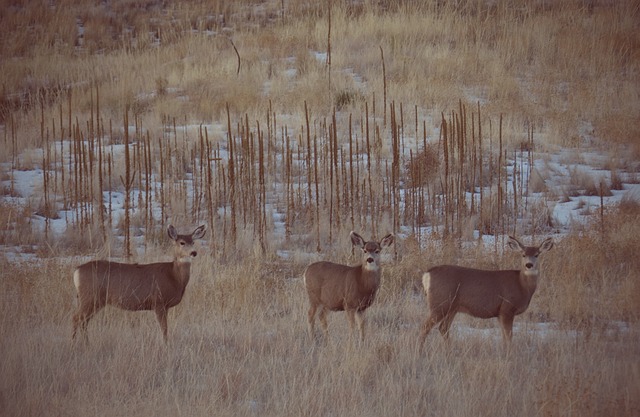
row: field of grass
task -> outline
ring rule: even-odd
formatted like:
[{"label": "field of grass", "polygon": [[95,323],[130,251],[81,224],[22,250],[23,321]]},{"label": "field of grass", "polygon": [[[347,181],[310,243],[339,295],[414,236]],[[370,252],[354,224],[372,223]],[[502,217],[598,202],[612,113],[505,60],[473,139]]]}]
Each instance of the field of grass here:
[{"label": "field of grass", "polygon": [[[221,264],[207,254],[194,260],[194,278],[182,303],[170,312],[170,343],[165,346],[153,313],[126,313],[109,307],[89,324],[90,344],[74,346],[70,339],[74,292],[70,281],[74,260],[47,259],[4,266],[2,286],[2,377],[0,404],[5,415],[337,415],[530,415],[535,416],[636,415],[640,409],[638,383],[640,376],[637,320],[640,289],[637,278],[638,262],[594,248],[600,236],[569,236],[543,260],[543,278],[529,311],[516,319],[513,344],[508,352],[503,349],[498,322],[459,317],[454,324],[451,343],[448,347],[437,332],[430,333],[423,355],[417,352],[418,334],[426,312],[424,299],[411,288],[417,279],[413,267],[431,263],[418,260],[420,254],[412,253],[403,262],[387,265],[378,301],[368,312],[367,338],[361,345],[352,337],[343,312],[329,316],[329,340],[311,341],[306,332],[306,299],[300,276],[302,263],[272,264],[261,258],[249,258],[238,264]],[[508,256],[501,264],[512,265],[515,260]]]},{"label": "field of grass", "polygon": [[[640,123],[640,7],[636,1],[400,1],[200,1],[17,2],[0,1],[0,253],[0,415],[236,415],[631,416],[640,414],[640,224]],[[419,280],[422,271],[442,262],[493,269],[517,268],[517,255],[504,250],[506,234],[520,235],[527,244],[553,235],[557,245],[543,257],[541,282],[528,310],[516,319],[512,347],[504,350],[497,321],[457,316],[450,345],[433,330],[421,355],[416,348],[426,309]],[[71,344],[71,318],[74,308],[73,268],[91,258],[145,263],[168,259],[167,224],[186,230],[208,224],[183,302],[169,312],[169,343],[165,346],[153,312],[131,313],[107,307],[89,323],[89,345]],[[383,254],[383,284],[367,316],[367,339],[357,343],[342,312],[329,315],[329,339],[310,340],[306,328],[307,300],[300,274],[311,260],[324,259],[351,264],[358,258],[348,245],[350,229],[370,238],[394,232],[397,242]]]}]

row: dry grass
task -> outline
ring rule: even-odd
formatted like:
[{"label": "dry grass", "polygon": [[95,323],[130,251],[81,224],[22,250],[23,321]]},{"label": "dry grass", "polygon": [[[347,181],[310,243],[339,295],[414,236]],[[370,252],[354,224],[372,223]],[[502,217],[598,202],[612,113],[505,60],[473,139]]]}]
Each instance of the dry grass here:
[{"label": "dry grass", "polygon": [[[73,1],[49,15],[35,6],[9,8],[4,17],[34,29],[23,33],[22,47],[5,51],[2,111],[5,135],[0,160],[11,161],[11,170],[49,165],[54,176],[34,210],[56,218],[59,209],[73,209],[80,223],[106,224],[97,203],[104,191],[125,189],[121,173],[125,171],[122,153],[113,153],[113,145],[122,143],[127,118],[132,141],[140,143],[146,133],[153,159],[148,168],[137,158],[133,176],[162,188],[132,222],[147,227],[150,203],[172,208],[161,217],[203,213],[187,196],[190,178],[200,182],[200,190],[216,187],[216,194],[207,196],[210,223],[214,223],[213,209],[227,203],[225,176],[231,180],[230,167],[216,163],[207,179],[195,164],[220,160],[215,152],[228,151],[227,135],[233,135],[244,153],[237,157],[240,186],[235,195],[255,195],[256,175],[243,169],[248,154],[245,144],[268,131],[267,192],[273,192],[286,174],[289,196],[279,192],[275,204],[299,215],[301,230],[315,227],[320,242],[320,226],[336,223],[335,216],[348,217],[354,229],[359,224],[390,221],[394,231],[403,223],[414,227],[445,222],[446,233],[469,237],[476,228],[488,233],[506,232],[505,218],[519,215],[502,189],[500,157],[523,143],[524,132],[534,134],[536,151],[555,144],[580,146],[592,140],[633,158],[633,123],[628,123],[629,114],[637,114],[635,95],[636,60],[612,56],[612,46],[632,57],[637,54],[633,3],[599,4],[590,9],[575,1],[561,7],[542,4],[462,2],[457,6],[395,6],[384,12],[370,4],[355,9],[345,3],[336,4],[331,13],[331,66],[315,54],[327,51],[329,15],[322,7],[305,9],[304,4],[292,3],[283,22],[275,1],[264,9],[218,2],[215,9],[225,14],[225,23],[195,19],[202,5],[177,6],[149,3],[146,10],[117,3],[112,6],[124,14],[126,25],[99,18],[102,6],[87,11]],[[465,125],[479,130],[478,113],[482,107],[483,145],[470,144],[469,131],[465,131],[466,150],[471,146],[475,156],[458,159],[449,173],[436,163],[446,155],[437,136],[446,121],[452,143],[461,138],[451,134],[457,115],[447,110],[453,107],[465,114]],[[109,46],[96,50],[67,42],[53,27],[79,10],[87,42],[94,30]],[[99,137],[112,160],[96,168],[95,153],[67,150],[65,156],[57,154],[59,139],[90,147]],[[603,104],[601,95],[588,95],[614,80],[629,87],[618,92],[626,106]],[[234,235],[237,210],[247,228],[246,210],[265,202],[242,202],[215,226]],[[377,164],[346,187],[351,172],[347,172],[347,153],[364,166],[364,154]],[[464,190],[480,186],[489,186],[483,207],[465,207]],[[405,195],[407,211],[401,214],[390,190],[402,183],[416,186]],[[217,130],[206,137],[215,154],[205,157],[203,135],[188,126],[208,124],[227,127]],[[577,173],[572,176],[580,193],[599,194],[598,184]],[[352,214],[331,208],[341,193],[363,197],[352,204]],[[304,170],[313,137],[315,179]],[[53,146],[53,158],[46,161],[31,149]],[[299,191],[313,182],[319,187],[314,200]],[[394,173],[388,163],[399,152],[403,168]],[[294,164],[284,173],[277,171],[286,156]],[[60,47],[40,49],[52,35]],[[602,130],[603,107],[606,120],[621,121]],[[575,33],[565,31],[566,22],[578,22]],[[485,162],[484,174],[475,173],[477,160]],[[449,150],[450,164],[464,149]],[[311,212],[318,201],[329,202],[317,213]],[[415,150],[416,162],[408,163],[407,150]],[[5,36],[19,38],[22,32],[16,27]],[[337,167],[334,146],[339,146],[341,167]],[[109,177],[98,187],[98,170]],[[293,214],[287,213],[288,228],[293,228]],[[446,201],[438,201],[434,193],[447,194]],[[634,166],[626,156],[620,166]],[[241,56],[239,72],[234,46]],[[356,142],[357,153],[351,154],[352,140]],[[595,127],[585,135],[584,124]],[[330,171],[331,161],[341,172]],[[452,207],[461,212],[449,216]]]},{"label": "dry grass", "polygon": [[[77,262],[55,259],[3,264],[1,327],[3,336],[0,393],[0,410],[6,415],[77,415],[97,412],[103,415],[137,414],[142,415],[435,415],[456,416],[485,415],[567,416],[634,415],[640,411],[638,353],[638,265],[629,264],[616,271],[610,270],[629,254],[617,251],[638,240],[631,232],[608,242],[615,250],[604,253],[591,236],[571,236],[558,243],[543,261],[543,280],[528,312],[517,318],[512,350],[503,352],[497,323],[460,316],[454,324],[452,345],[446,346],[436,331],[429,338],[424,356],[417,354],[418,329],[426,313],[423,297],[402,289],[397,281],[418,279],[417,270],[431,265],[409,247],[402,262],[387,262],[380,298],[368,312],[368,336],[363,345],[351,339],[346,318],[336,313],[329,315],[330,340],[311,342],[306,332],[306,301],[300,274],[304,266],[285,262],[266,264],[261,257],[224,265],[206,254],[195,259],[193,278],[183,302],[170,313],[170,344],[164,347],[158,326],[152,313],[130,313],[107,307],[89,325],[90,345],[71,345],[70,318],[73,307],[72,269]],[[510,254],[500,264],[516,263]],[[615,280],[603,280],[604,273],[615,274]],[[450,249],[445,249],[440,256],[449,257]],[[547,327],[537,324],[542,318]]]},{"label": "dry grass", "polygon": [[[454,4],[396,5],[385,12],[368,2],[356,12],[349,2],[335,2],[331,14],[331,77],[324,62],[313,57],[312,52],[327,52],[329,19],[325,7],[312,8],[305,2],[289,2],[282,22],[280,2],[270,1],[258,7],[250,2],[219,2],[204,12],[200,3],[148,3],[146,9],[121,2],[87,8],[83,2],[69,1],[58,4],[51,12],[38,3],[8,7],[2,16],[4,37],[2,57],[3,91],[2,114],[5,121],[12,113],[21,130],[58,117],[61,103],[66,113],[68,88],[72,88],[72,117],[89,118],[91,86],[100,86],[103,118],[119,120],[125,103],[146,102],[138,109],[152,127],[163,115],[196,122],[224,119],[225,102],[241,115],[247,112],[252,119],[262,114],[269,100],[282,113],[299,112],[306,100],[314,110],[328,115],[337,95],[354,88],[350,70],[367,84],[354,87],[368,100],[374,93],[378,100],[378,114],[382,113],[383,87],[386,83],[388,100],[418,106],[436,116],[457,104],[458,98],[486,103],[488,113],[505,113],[506,138],[522,134],[524,124],[531,123],[552,143],[569,144],[583,120],[589,120],[597,130],[597,136],[605,141],[632,145],[638,133],[631,116],[638,113],[638,59],[640,48],[637,5],[634,1],[585,3],[579,0],[555,4],[512,1],[501,2],[467,1]],[[229,39],[237,46],[242,61],[237,76],[237,58]],[[158,79],[165,85],[166,94],[155,95]],[[380,47],[385,53],[386,79],[382,75]],[[78,44],[77,23],[82,22],[84,41]],[[292,80],[285,70],[289,65],[298,71]],[[265,95],[262,90],[267,81],[273,87]],[[39,135],[27,135],[26,145]]]},{"label": "dry grass", "polygon": [[[331,2],[331,66],[318,54],[328,51],[328,4],[297,1],[134,2],[121,0],[87,6],[85,1],[2,3],[0,45],[0,162],[5,185],[16,171],[50,167],[51,181],[23,204],[14,204],[20,192],[9,182],[0,199],[0,243],[22,252],[23,261],[4,253],[0,260],[0,415],[241,415],[628,416],[640,414],[639,326],[638,204],[629,198],[585,227],[574,227],[542,261],[543,277],[528,312],[517,318],[511,351],[503,352],[497,322],[457,317],[450,347],[433,331],[423,357],[416,352],[419,329],[426,312],[419,282],[420,272],[437,263],[453,263],[489,268],[515,267],[518,261],[497,242],[495,248],[480,247],[471,238],[473,231],[510,231],[518,214],[500,190],[508,162],[498,165],[499,154],[519,149],[531,133],[536,151],[565,146],[613,150],[611,189],[622,188],[622,179],[637,177],[640,39],[637,1],[585,1]],[[89,325],[90,346],[73,346],[70,341],[73,300],[72,270],[87,257],[120,258],[124,229],[134,232],[133,262],[165,260],[163,223],[200,224],[206,215],[209,231],[183,302],[169,313],[169,345],[165,347],[153,314],[104,309]],[[351,228],[381,235],[401,229],[404,235],[384,257],[385,271],[377,301],[368,312],[368,338],[362,346],[349,338],[348,323],[341,314],[331,314],[328,341],[310,341],[306,333],[306,300],[300,276],[307,263],[320,257],[347,263],[353,262],[347,237]],[[100,219],[100,193],[123,190],[125,112],[135,146],[151,146],[148,172],[140,155],[133,156],[134,190],[150,181],[156,209],[162,203],[162,216],[148,217],[149,203],[136,198],[131,219]],[[484,168],[471,184],[469,146],[464,160],[460,141],[445,160],[440,127],[482,109],[483,146],[476,146]],[[529,207],[527,233],[550,232],[552,227],[547,180],[554,174],[551,167],[533,178],[529,189],[546,197]],[[451,198],[470,187],[487,186],[482,212],[442,205],[442,187],[449,180]],[[72,215],[65,232],[45,235],[34,226],[34,214],[63,212]],[[599,193],[594,178],[575,170],[568,178],[578,194]],[[96,153],[72,149],[73,144],[93,145],[98,136],[111,160],[97,167]],[[286,236],[275,233],[275,221],[259,219],[268,203],[268,218],[285,213]],[[236,153],[233,188],[231,182],[228,133],[234,137]],[[436,226],[426,237],[403,232],[426,224]],[[252,146],[272,128],[262,156]],[[401,150],[399,178],[393,175],[393,157]],[[341,155],[337,163],[330,140],[333,130]],[[351,188],[349,167],[356,167],[356,184]],[[349,162],[351,138],[359,150]],[[45,162],[39,149],[54,146]],[[208,124],[208,142],[203,139],[200,124]],[[450,216],[452,235],[440,226]],[[400,183],[404,212],[397,213]],[[307,186],[317,185],[319,195],[307,194]],[[263,185],[268,202],[257,199]],[[106,182],[98,187],[100,169]]]}]

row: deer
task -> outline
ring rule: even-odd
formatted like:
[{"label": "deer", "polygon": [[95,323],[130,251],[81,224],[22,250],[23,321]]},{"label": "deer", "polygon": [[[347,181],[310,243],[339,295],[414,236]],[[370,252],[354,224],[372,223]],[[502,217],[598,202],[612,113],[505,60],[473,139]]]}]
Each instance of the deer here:
[{"label": "deer", "polygon": [[137,264],[122,263],[103,260],[94,260],[77,267],[73,274],[73,282],[75,286],[77,299],[77,308],[73,315],[73,327],[72,340],[75,340],[78,329],[83,333],[85,342],[88,342],[87,327],[89,320],[105,306],[110,305],[124,310],[135,311],[154,310],[166,344],[168,340],[167,321],[168,310],[181,302],[190,278],[191,259],[197,257],[197,252],[194,248],[194,241],[203,237],[206,232],[206,225],[198,226],[191,234],[178,234],[174,226],[169,225],[167,231],[169,237],[173,242],[174,257],[172,262],[162,262],[146,264]]},{"label": "deer", "polygon": [[308,318],[309,334],[313,340],[316,313],[319,309],[319,319],[324,331],[325,339],[328,335],[328,328],[326,316],[328,311],[345,311],[352,331],[354,330],[354,321],[357,321],[361,341],[364,341],[364,328],[365,324],[364,313],[366,309],[372,305],[381,282],[382,269],[380,263],[380,254],[382,249],[392,244],[395,237],[391,234],[386,235],[380,242],[372,241],[366,242],[357,232],[351,231],[350,238],[353,246],[362,249],[362,260],[360,264],[351,266],[325,261],[316,262],[308,265],[304,272],[303,277],[310,305],[308,312]]},{"label": "deer", "polygon": [[509,235],[508,244],[510,249],[520,252],[522,256],[520,270],[485,270],[449,265],[435,266],[422,275],[422,282],[428,304],[428,314],[423,326],[420,338],[420,351],[422,351],[426,338],[432,328],[439,323],[439,330],[445,340],[448,340],[450,326],[456,314],[461,312],[477,318],[486,319],[497,317],[501,326],[504,345],[508,346],[511,341],[514,317],[526,311],[536,290],[540,276],[539,267],[539,256],[552,248],[554,244],[552,238],[547,238],[538,246],[525,246],[515,238]]}]

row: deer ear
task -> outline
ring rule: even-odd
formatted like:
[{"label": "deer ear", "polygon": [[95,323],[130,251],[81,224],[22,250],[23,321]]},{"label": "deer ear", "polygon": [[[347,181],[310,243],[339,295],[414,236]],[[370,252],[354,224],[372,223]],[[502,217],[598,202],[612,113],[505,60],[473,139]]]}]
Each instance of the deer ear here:
[{"label": "deer ear", "polygon": [[170,238],[175,241],[177,239],[178,235],[176,230],[173,225],[169,225],[167,231]]},{"label": "deer ear", "polygon": [[380,246],[384,248],[385,247],[390,246],[394,241],[394,236],[393,234],[389,234],[383,238],[380,243]]},{"label": "deer ear", "polygon": [[350,233],[350,237],[353,245],[362,248],[364,248],[365,244],[365,242],[363,238],[358,234],[353,231]]},{"label": "deer ear", "polygon": [[539,251],[540,253],[545,252],[549,250],[554,246],[554,242],[552,238],[550,237],[543,241],[539,248]]},{"label": "deer ear", "polygon": [[513,250],[516,251],[523,251],[525,248],[517,239],[511,236],[509,236],[508,246]]},{"label": "deer ear", "polygon": [[195,239],[200,239],[205,236],[206,230],[206,225],[202,225],[195,229],[195,230],[192,234],[192,238]]}]

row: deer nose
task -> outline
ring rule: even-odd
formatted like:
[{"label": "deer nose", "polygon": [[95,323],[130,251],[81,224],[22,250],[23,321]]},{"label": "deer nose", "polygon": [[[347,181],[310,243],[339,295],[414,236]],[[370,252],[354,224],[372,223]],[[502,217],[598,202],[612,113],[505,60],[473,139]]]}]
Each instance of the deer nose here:
[{"label": "deer nose", "polygon": [[191,257],[196,257],[197,255],[197,251],[192,251],[190,254]]},{"label": "deer nose", "polygon": [[530,261],[529,263],[525,263],[527,264],[525,265],[527,269],[531,269],[533,266],[533,265]]},{"label": "deer nose", "polygon": [[371,257],[369,257],[368,259],[367,257],[367,262],[369,263],[373,263],[374,261],[375,260]]}]

